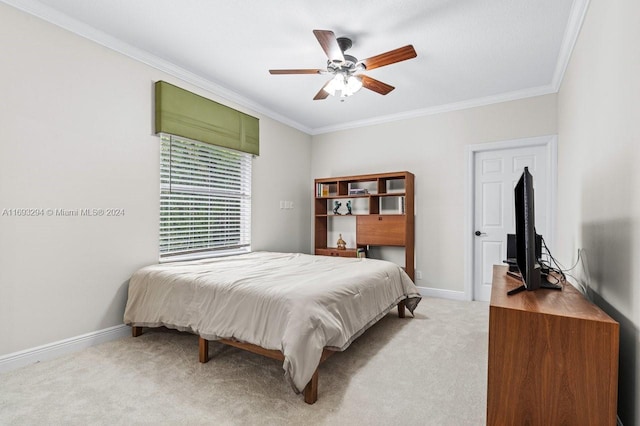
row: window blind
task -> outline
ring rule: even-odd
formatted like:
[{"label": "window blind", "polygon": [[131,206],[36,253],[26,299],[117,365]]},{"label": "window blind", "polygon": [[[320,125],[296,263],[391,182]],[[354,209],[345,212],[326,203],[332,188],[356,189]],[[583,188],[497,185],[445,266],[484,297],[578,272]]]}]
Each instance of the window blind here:
[{"label": "window blind", "polygon": [[161,188],[160,211],[160,260],[172,257],[195,258],[222,252],[248,252],[250,245],[251,190],[251,155],[241,152],[171,135],[161,134]]}]

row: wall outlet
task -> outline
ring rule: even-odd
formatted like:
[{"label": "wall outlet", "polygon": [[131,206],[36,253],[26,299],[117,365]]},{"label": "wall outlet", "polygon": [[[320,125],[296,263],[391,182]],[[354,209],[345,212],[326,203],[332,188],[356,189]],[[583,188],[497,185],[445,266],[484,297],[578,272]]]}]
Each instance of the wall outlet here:
[{"label": "wall outlet", "polygon": [[415,271],[415,275],[417,280],[422,280],[423,276],[422,275],[422,271]]},{"label": "wall outlet", "polygon": [[294,204],[293,201],[281,200],[280,203],[280,209],[293,209]]}]

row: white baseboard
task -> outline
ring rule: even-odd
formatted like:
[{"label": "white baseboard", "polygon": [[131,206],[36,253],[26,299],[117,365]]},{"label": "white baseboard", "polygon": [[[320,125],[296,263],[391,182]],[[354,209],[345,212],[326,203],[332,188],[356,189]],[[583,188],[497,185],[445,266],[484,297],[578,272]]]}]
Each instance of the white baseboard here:
[{"label": "white baseboard", "polygon": [[93,346],[102,343],[119,339],[127,336],[131,336],[131,328],[123,324],[66,339],[21,351],[8,354],[0,357],[0,373],[10,371],[22,367],[40,362],[49,360]]},{"label": "white baseboard", "polygon": [[456,291],[426,287],[417,287],[421,295],[425,297],[432,297],[462,301],[467,300],[463,291]]}]

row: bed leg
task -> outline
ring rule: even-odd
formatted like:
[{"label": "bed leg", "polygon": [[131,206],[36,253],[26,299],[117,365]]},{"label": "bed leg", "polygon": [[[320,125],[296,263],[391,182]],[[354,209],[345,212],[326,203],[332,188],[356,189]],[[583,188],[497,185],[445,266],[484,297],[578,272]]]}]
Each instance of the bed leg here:
[{"label": "bed leg", "polygon": [[132,337],[139,337],[142,333],[142,331],[143,327],[136,326],[132,326]]},{"label": "bed leg", "polygon": [[317,368],[311,379],[305,387],[303,392],[304,394],[304,401],[308,404],[314,404],[317,400],[318,374],[318,370]]},{"label": "bed leg", "polygon": [[202,363],[207,363],[209,360],[209,341],[201,337],[199,337],[199,362]]},{"label": "bed leg", "polygon": [[405,301],[403,300],[399,302],[397,306],[398,310],[398,317],[401,318],[405,318]]}]

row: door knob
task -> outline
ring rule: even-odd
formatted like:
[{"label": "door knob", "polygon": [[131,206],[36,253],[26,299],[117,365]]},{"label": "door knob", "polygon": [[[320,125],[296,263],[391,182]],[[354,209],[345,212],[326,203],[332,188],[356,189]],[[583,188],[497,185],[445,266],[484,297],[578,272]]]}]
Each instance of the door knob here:
[{"label": "door knob", "polygon": [[479,231],[475,231],[475,235],[478,236],[486,235],[486,233],[482,232],[478,230]]}]

